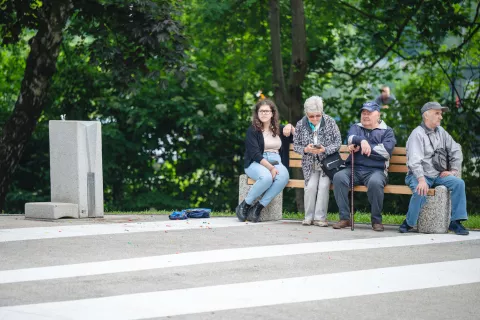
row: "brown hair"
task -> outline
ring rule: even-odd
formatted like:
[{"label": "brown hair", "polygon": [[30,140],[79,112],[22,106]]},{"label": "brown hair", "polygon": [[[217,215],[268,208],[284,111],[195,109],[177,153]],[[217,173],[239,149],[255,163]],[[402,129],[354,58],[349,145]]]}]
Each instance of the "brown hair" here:
[{"label": "brown hair", "polygon": [[258,101],[253,111],[252,120],[252,124],[254,128],[258,131],[263,131],[263,124],[260,120],[258,116],[258,112],[260,108],[261,107],[265,105],[269,106],[272,112],[272,116],[271,120],[270,129],[273,133],[273,136],[279,135],[279,119],[277,107],[273,101],[269,99],[263,99],[259,101]]}]

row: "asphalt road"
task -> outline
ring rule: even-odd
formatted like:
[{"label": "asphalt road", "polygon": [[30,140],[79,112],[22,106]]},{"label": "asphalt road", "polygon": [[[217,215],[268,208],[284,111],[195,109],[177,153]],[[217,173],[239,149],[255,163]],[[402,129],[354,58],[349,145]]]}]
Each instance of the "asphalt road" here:
[{"label": "asphalt road", "polygon": [[301,225],[299,222],[283,221],[253,224],[239,222],[232,218],[217,218],[170,222],[166,216],[107,216],[103,219],[41,221],[25,220],[23,216],[0,215],[0,319],[159,319],[163,317],[175,319],[452,319],[480,319],[480,232],[471,232],[469,236],[409,234],[399,234],[396,227],[387,227],[384,233],[373,232],[368,225],[357,225],[355,231]]}]

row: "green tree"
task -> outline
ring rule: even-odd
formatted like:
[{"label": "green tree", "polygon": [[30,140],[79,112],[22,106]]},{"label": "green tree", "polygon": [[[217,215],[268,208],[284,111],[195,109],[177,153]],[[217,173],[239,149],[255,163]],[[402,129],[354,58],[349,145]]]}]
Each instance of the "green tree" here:
[{"label": "green tree", "polygon": [[0,34],[4,45],[18,42],[26,29],[37,31],[29,41],[30,49],[26,62],[25,71],[17,101],[11,115],[4,125],[0,143],[0,208],[5,207],[5,199],[12,174],[15,170],[22,156],[38,120],[48,103],[48,94],[52,79],[56,71],[56,64],[63,38],[67,34],[77,35],[83,40],[88,35],[94,40],[89,46],[91,50],[89,59],[91,64],[112,73],[116,85],[122,85],[127,89],[135,81],[139,74],[149,73],[146,63],[147,59],[156,57],[166,69],[182,70],[181,63],[185,42],[181,32],[182,27],[172,16],[174,5],[168,1],[99,1],[88,0],[80,1],[58,1],[17,0],[4,2],[1,14]]}]

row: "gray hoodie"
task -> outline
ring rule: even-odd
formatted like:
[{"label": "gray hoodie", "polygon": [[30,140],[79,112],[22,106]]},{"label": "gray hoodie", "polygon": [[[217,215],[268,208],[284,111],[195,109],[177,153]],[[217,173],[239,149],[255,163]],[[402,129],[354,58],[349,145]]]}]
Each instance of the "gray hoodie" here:
[{"label": "gray hoodie", "polygon": [[[407,165],[409,170],[408,174],[413,174],[417,179],[424,176],[435,178],[439,176],[440,172],[433,167],[432,158],[434,154],[434,149],[441,148],[443,147],[448,152],[451,169],[461,172],[461,166],[463,157],[460,145],[454,141],[450,134],[449,134],[440,126],[433,130],[429,128],[422,122],[422,124],[413,130],[409,137],[406,145]],[[430,142],[429,137],[431,139],[432,145]]]}]

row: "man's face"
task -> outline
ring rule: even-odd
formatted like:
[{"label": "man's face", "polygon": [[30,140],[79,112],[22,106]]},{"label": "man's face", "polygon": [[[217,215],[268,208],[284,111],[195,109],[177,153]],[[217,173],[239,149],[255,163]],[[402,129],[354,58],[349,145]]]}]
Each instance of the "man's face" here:
[{"label": "man's face", "polygon": [[381,95],[383,99],[385,99],[389,97],[390,95],[390,89],[387,87],[386,87],[382,88],[382,90]]},{"label": "man's face", "polygon": [[361,123],[365,128],[370,129],[376,128],[378,124],[380,117],[380,112],[375,110],[376,111],[369,111],[365,109],[361,111]]},{"label": "man's face", "polygon": [[439,126],[440,126],[441,121],[443,118],[442,114],[443,114],[442,110],[438,110],[432,109],[426,111],[425,122],[425,123],[429,128],[434,129]]}]

